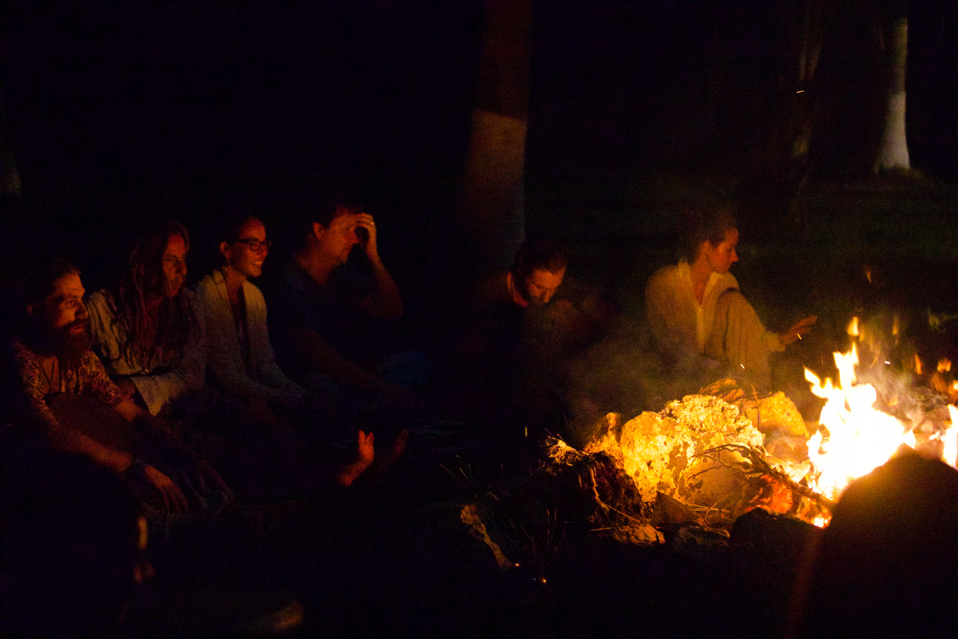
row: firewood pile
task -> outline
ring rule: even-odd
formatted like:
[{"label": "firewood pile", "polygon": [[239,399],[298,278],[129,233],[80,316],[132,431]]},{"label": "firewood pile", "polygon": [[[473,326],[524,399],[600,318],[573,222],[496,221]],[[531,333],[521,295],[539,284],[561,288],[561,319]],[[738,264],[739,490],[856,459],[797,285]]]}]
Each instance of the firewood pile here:
[{"label": "firewood pile", "polygon": [[607,455],[631,479],[643,503],[647,505],[653,521],[659,530],[693,521],[705,527],[728,529],[739,516],[756,508],[793,516],[808,522],[827,513],[833,504],[799,483],[809,470],[805,445],[807,433],[805,424],[793,403],[782,392],[766,397],[750,396],[730,382],[724,381],[705,389],[702,393],[671,402],[660,412],[644,412],[623,424],[615,413],[607,416],[605,431],[581,451],[572,451],[562,442],[554,442],[549,452],[551,463],[565,465],[598,455]]},{"label": "firewood pile", "polygon": [[[491,552],[499,567],[544,561],[543,548],[552,553],[583,535],[605,535],[621,543],[637,545],[666,544],[685,553],[707,555],[727,550],[730,532],[737,518],[758,508],[782,516],[804,526],[830,511],[832,504],[797,481],[810,469],[804,445],[807,438],[806,426],[791,401],[781,393],[767,397],[748,396],[732,384],[716,384],[701,393],[668,403],[661,412],[644,412],[624,423],[617,414],[609,414],[595,439],[581,451],[552,436],[544,442],[545,452],[536,471],[522,482],[463,507],[461,521]],[[770,453],[765,444],[772,445],[780,457]]]}]

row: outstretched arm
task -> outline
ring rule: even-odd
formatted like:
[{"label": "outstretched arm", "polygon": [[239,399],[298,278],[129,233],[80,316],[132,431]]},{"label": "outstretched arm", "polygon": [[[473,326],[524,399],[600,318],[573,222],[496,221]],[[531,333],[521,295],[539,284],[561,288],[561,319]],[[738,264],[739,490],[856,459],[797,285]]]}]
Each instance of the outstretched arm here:
[{"label": "outstretched arm", "polygon": [[793,343],[810,330],[817,320],[817,316],[810,316],[800,320],[786,331],[780,334],[779,338],[783,345],[787,346]]}]

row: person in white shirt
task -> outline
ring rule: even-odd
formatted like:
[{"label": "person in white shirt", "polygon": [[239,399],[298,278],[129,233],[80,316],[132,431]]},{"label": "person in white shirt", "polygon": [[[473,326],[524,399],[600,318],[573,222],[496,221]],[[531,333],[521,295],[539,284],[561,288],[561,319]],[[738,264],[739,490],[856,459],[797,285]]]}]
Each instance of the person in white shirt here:
[{"label": "person in white shirt", "polygon": [[735,278],[728,270],[738,260],[737,249],[739,235],[734,218],[727,208],[689,210],[685,216],[683,234],[683,258],[677,264],[663,267],[650,278],[645,289],[646,314],[656,346],[669,370],[679,376],[701,379],[725,375],[744,376],[757,390],[768,390],[771,384],[770,353],[783,350],[811,328],[817,317],[805,317],[783,333],[774,333],[766,329],[751,305],[740,292]]}]

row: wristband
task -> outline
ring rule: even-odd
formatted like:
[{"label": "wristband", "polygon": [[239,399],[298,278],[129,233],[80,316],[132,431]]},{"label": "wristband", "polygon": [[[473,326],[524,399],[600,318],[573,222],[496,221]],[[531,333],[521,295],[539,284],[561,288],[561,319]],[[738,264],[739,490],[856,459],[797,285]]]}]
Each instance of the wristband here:
[{"label": "wristband", "polygon": [[134,457],[132,464],[124,471],[124,476],[128,478],[132,478],[136,476],[142,476],[146,467],[150,464],[141,458]]}]

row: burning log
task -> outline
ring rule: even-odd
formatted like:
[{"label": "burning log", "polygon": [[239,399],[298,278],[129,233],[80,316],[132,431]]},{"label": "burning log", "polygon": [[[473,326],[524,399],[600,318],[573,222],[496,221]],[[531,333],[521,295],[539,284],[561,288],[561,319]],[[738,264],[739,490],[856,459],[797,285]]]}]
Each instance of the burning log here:
[{"label": "burning log", "polygon": [[[764,436],[738,408],[717,397],[705,395],[692,395],[669,403],[661,413],[643,413],[623,425],[618,425],[617,417],[609,416],[607,432],[585,449],[588,454],[605,452],[615,459],[635,482],[643,500],[651,503],[659,492],[673,497],[694,508],[701,508],[709,515],[705,518],[718,523],[723,519],[728,520],[759,505],[781,512],[804,509],[811,495],[788,476],[801,477],[808,471],[807,463],[768,462],[763,446]],[[755,402],[752,407],[761,412],[761,403]],[[816,509],[828,508],[816,502]]]},{"label": "burning log", "polygon": [[[610,459],[632,482],[638,499],[655,510],[655,525],[664,530],[676,530],[690,523],[706,527],[729,527],[736,517],[755,508],[794,515],[810,521],[828,514],[832,504],[796,482],[810,470],[807,462],[788,462],[768,456],[763,446],[764,435],[736,406],[711,395],[692,395],[670,403],[659,413],[645,412],[622,425],[614,413],[606,417],[606,429],[581,453],[559,441],[550,448],[550,458],[566,464],[600,456]],[[736,399],[743,402],[757,415],[769,415],[765,425],[778,424],[772,433],[800,431],[793,419],[799,414],[787,397],[747,398],[741,392]],[[804,437],[794,436],[804,444]]]},{"label": "burning log", "polygon": [[600,452],[592,454],[582,453],[555,438],[547,440],[548,456],[555,464],[543,466],[546,471],[554,474],[560,473],[574,477],[581,494],[589,495],[593,501],[595,510],[587,516],[593,526],[592,531],[608,531],[618,541],[642,545],[662,543],[663,535],[651,525],[651,505],[643,501],[634,482],[610,455]]}]

